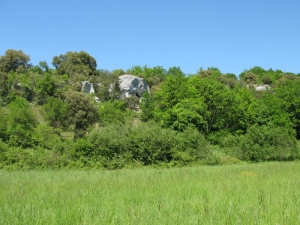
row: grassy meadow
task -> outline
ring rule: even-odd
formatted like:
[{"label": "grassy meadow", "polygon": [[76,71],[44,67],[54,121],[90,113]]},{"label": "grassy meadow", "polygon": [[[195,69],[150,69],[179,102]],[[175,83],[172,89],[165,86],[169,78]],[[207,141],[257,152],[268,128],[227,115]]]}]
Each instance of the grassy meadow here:
[{"label": "grassy meadow", "polygon": [[131,224],[285,224],[299,224],[300,218],[300,162],[270,162],[272,163],[245,164],[222,166],[205,166],[164,169],[143,168],[139,169],[108,171],[95,170],[81,171],[0,171],[0,224]]}]

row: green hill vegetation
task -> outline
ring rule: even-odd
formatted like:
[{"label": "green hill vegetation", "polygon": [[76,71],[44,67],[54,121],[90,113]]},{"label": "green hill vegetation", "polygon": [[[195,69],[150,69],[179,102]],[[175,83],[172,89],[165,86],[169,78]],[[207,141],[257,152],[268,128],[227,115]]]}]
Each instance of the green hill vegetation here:
[{"label": "green hill vegetation", "polygon": [[[135,66],[127,70],[121,69],[110,71],[97,68],[97,61],[86,52],[70,52],[53,57],[52,64],[54,68],[50,68],[46,62],[42,61],[37,65],[30,64],[30,57],[21,51],[7,50],[0,60],[0,168],[9,170],[16,169],[100,168],[107,169],[129,168],[143,166],[161,166],[168,167],[190,165],[213,165],[229,163],[272,161],[290,161],[300,158],[297,142],[300,137],[300,75],[273,69],[266,70],[257,66],[243,71],[238,77],[234,74],[223,74],[218,68],[210,67],[205,70],[201,68],[194,74],[186,74],[178,67],[172,67],[167,70],[160,66],[150,67]],[[145,79],[150,87],[150,93],[146,93],[141,99],[134,97],[118,99],[118,76],[125,74],[135,75]],[[95,94],[89,95],[81,92],[81,81],[89,81],[95,84],[102,84],[95,88]],[[93,100],[96,95],[100,102]],[[257,89],[262,85],[267,88]],[[137,105],[141,110],[135,110]]]}]

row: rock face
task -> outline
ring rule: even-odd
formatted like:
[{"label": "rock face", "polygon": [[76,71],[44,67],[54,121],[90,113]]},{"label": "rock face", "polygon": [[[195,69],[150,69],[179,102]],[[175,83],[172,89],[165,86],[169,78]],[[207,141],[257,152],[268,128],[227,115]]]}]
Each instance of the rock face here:
[{"label": "rock face", "polygon": [[[119,93],[119,98],[122,99],[132,96],[142,97],[144,92],[147,91],[149,92],[149,88],[145,80],[136,76],[127,74],[119,76],[119,88],[120,92]],[[82,84],[82,92],[86,93],[87,94],[91,94],[95,93],[94,87],[93,83],[91,83],[88,81],[83,81]],[[109,94],[112,95],[113,93],[114,84],[110,84],[108,90]],[[101,87],[101,84],[97,84],[97,86]]]},{"label": "rock face", "polygon": [[255,90],[257,91],[261,91],[270,90],[271,87],[268,85],[254,85]]},{"label": "rock face", "polygon": [[122,99],[132,96],[142,97],[144,92],[147,91],[149,92],[149,88],[146,82],[143,78],[139,78],[139,77],[127,74],[119,76],[120,92],[119,96],[121,100]]},{"label": "rock face", "polygon": [[91,84],[89,81],[83,81],[82,84],[82,91],[85,93],[90,94],[95,93],[94,87],[92,82]]}]

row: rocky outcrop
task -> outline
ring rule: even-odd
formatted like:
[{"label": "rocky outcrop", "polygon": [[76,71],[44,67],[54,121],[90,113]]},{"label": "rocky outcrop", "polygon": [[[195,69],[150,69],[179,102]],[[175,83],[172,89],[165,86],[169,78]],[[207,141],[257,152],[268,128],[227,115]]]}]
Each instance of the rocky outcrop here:
[{"label": "rocky outcrop", "polygon": [[84,93],[91,94],[95,93],[94,87],[92,82],[91,84],[89,81],[83,81],[82,84],[82,90]]},{"label": "rocky outcrop", "polygon": [[256,92],[262,91],[266,91],[271,89],[272,88],[268,85],[247,85],[245,86],[249,89],[250,88],[254,88]]},{"label": "rocky outcrop", "polygon": [[139,77],[133,75],[125,74],[126,75],[119,76],[120,92],[119,96],[121,99],[132,96],[142,97],[145,91],[148,91],[149,93],[149,88],[146,82],[143,78],[139,78]]},{"label": "rocky outcrop", "polygon": [[255,90],[258,91],[263,91],[270,90],[271,87],[268,85],[254,85]]},{"label": "rocky outcrop", "polygon": [[[145,80],[136,76],[127,74],[119,76],[119,98],[122,99],[132,96],[142,97],[145,91],[149,92],[149,88]],[[91,94],[95,93],[94,87],[93,83],[91,83],[88,81],[83,81],[82,84],[82,92],[89,94]],[[109,94],[111,95],[113,94],[114,84],[110,84],[108,90]],[[96,88],[101,88],[101,84],[100,83],[96,85]]]}]

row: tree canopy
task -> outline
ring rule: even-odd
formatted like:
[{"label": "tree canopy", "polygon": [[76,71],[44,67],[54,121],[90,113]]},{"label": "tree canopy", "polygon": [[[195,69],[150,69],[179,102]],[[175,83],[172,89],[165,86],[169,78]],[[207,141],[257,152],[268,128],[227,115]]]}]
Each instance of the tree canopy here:
[{"label": "tree canopy", "polygon": [[[186,74],[178,65],[165,70],[162,66],[134,66],[128,69],[120,68],[115,70],[97,69],[96,60],[86,52],[69,52],[54,57],[52,63],[55,68],[50,68],[46,61],[40,61],[37,66],[29,64],[30,57],[21,51],[7,50],[0,60],[0,142],[8,147],[0,155],[0,169],[5,165],[17,165],[21,167],[36,168],[37,165],[42,165],[46,168],[63,167],[98,167],[111,169],[120,168],[129,165],[185,165],[191,163],[207,164],[211,165],[221,163],[219,156],[214,158],[207,145],[219,145],[226,156],[245,161],[291,160],[300,159],[300,152],[296,141],[300,139],[300,75],[280,70],[266,69],[257,66],[243,71],[238,77],[231,73],[224,73],[216,67],[201,68],[193,74]],[[137,96],[120,99],[119,75],[130,74],[144,78],[150,87],[150,93],[146,92],[141,98]],[[82,90],[82,81],[92,82],[95,93],[85,94]],[[256,88],[264,85],[269,88]]]},{"label": "tree canopy", "polygon": [[30,57],[31,56],[27,55],[20,50],[14,50],[10,49],[5,52],[5,55],[0,57],[0,71],[5,72],[11,72],[9,71],[18,72],[23,72],[31,65],[27,63],[30,61]]},{"label": "tree canopy", "polygon": [[91,76],[89,75],[94,75],[96,71],[97,63],[95,59],[86,52],[82,51],[78,52],[68,52],[65,54],[61,54],[58,56],[54,56],[53,61],[52,59],[52,64],[60,75],[67,74],[70,76],[74,76],[76,74],[81,74]]}]

